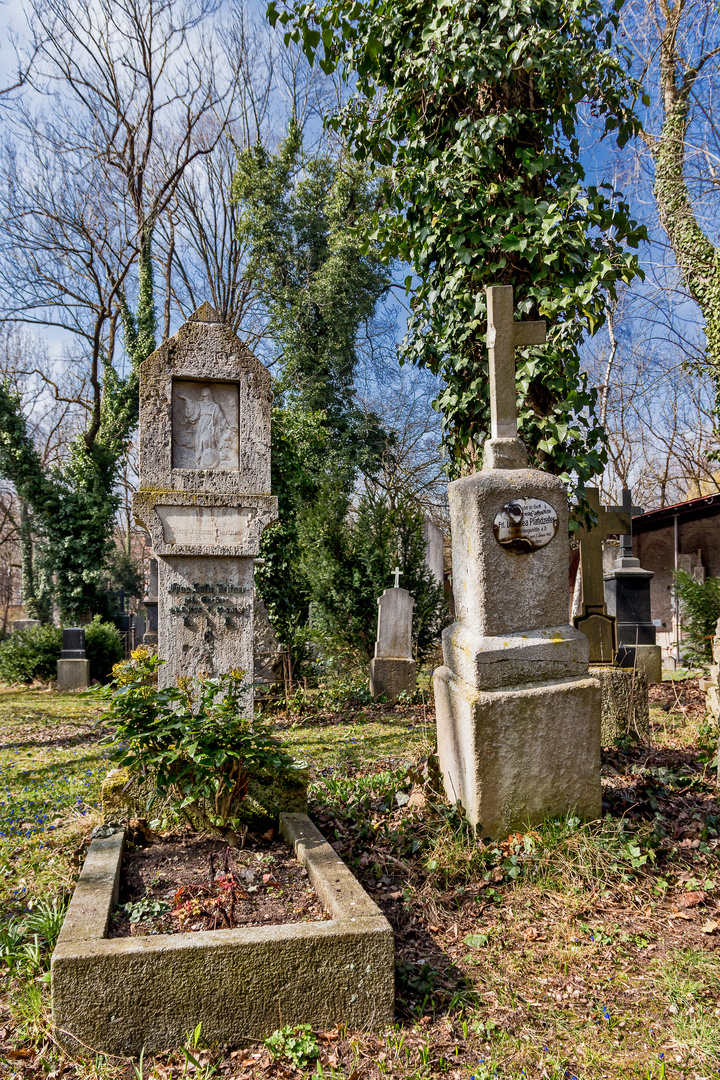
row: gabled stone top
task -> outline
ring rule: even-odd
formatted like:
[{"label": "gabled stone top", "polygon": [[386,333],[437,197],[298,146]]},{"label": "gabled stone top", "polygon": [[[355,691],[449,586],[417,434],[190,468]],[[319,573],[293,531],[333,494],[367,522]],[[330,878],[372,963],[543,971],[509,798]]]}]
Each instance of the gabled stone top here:
[{"label": "gabled stone top", "polygon": [[211,305],[206,301],[189,317],[188,322],[218,323],[222,323],[221,317]]},{"label": "gabled stone top", "polygon": [[199,493],[225,495],[270,495],[270,438],[271,374],[223,321],[209,303],[204,303],[179,329],[140,365],[140,422],[139,491]]}]

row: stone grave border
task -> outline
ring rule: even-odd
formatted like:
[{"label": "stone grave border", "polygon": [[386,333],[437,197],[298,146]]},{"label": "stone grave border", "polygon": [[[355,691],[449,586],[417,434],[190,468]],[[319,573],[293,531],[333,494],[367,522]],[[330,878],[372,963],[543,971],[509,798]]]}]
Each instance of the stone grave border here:
[{"label": "stone grave border", "polygon": [[262,1039],[286,1024],[307,1023],[324,1030],[343,1020],[354,1030],[381,1030],[394,1021],[394,946],[392,926],[305,813],[281,814],[280,831],[308,872],[309,879],[332,918],[328,921],[113,939],[105,937],[118,892],[125,831],[92,841],[52,958],[52,1008],[57,1040],[70,1051],[91,1050],[106,1054],[136,1057],[182,1046],[199,1022],[203,1044],[224,1046]]}]

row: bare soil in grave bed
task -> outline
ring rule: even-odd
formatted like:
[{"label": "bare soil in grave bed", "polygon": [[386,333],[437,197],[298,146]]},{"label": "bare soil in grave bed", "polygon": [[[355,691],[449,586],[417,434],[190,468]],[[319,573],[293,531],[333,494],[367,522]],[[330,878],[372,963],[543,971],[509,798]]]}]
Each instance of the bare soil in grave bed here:
[{"label": "bare soil in grave bed", "polygon": [[283,841],[247,837],[243,849],[232,849],[220,838],[194,833],[159,837],[145,846],[127,848],[123,857],[119,903],[111,920],[110,938],[297,923],[330,919],[309,882],[307,873]]}]

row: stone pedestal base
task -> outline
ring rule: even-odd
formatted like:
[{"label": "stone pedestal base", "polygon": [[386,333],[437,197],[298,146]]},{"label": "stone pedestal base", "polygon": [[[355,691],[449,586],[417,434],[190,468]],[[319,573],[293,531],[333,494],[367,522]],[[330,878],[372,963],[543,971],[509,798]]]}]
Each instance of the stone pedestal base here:
[{"label": "stone pedestal base", "polygon": [[649,721],[648,681],[643,671],[629,668],[591,666],[590,674],[599,681],[601,689],[602,710],[601,727],[601,746],[612,746],[615,739],[625,737],[641,742],[648,739],[650,730]]},{"label": "stone pedestal base", "polygon": [[416,664],[413,660],[397,658],[381,658],[375,657],[370,662],[370,691],[374,698],[384,695],[393,703],[400,692],[415,693],[416,687]]},{"label": "stone pedestal base", "polygon": [[462,805],[470,822],[483,837],[500,838],[538,823],[545,818],[573,813],[587,821],[601,815],[600,759],[600,687],[594,678],[580,676],[520,687],[487,691],[475,689],[444,666],[434,672],[439,757],[447,798]]},{"label": "stone pedestal base", "polygon": [[659,645],[635,645],[629,646],[620,644],[618,651],[618,662],[622,668],[630,668],[634,667],[639,671],[644,673],[648,683],[657,683],[662,681],[662,651]]},{"label": "stone pedestal base", "polygon": [[61,691],[84,690],[88,688],[90,679],[89,670],[89,661],[85,659],[60,659],[57,664],[57,689]]}]

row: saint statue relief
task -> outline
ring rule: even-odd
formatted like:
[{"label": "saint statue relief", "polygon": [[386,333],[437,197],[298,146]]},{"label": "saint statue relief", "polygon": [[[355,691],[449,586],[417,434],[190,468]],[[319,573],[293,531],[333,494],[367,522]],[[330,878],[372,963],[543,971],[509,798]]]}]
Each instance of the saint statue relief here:
[{"label": "saint statue relief", "polygon": [[237,427],[229,422],[222,407],[214,398],[210,387],[206,386],[201,389],[198,399],[185,394],[178,394],[178,398],[184,402],[183,424],[194,430],[195,468],[214,469],[225,463],[234,437],[237,433]]}]

